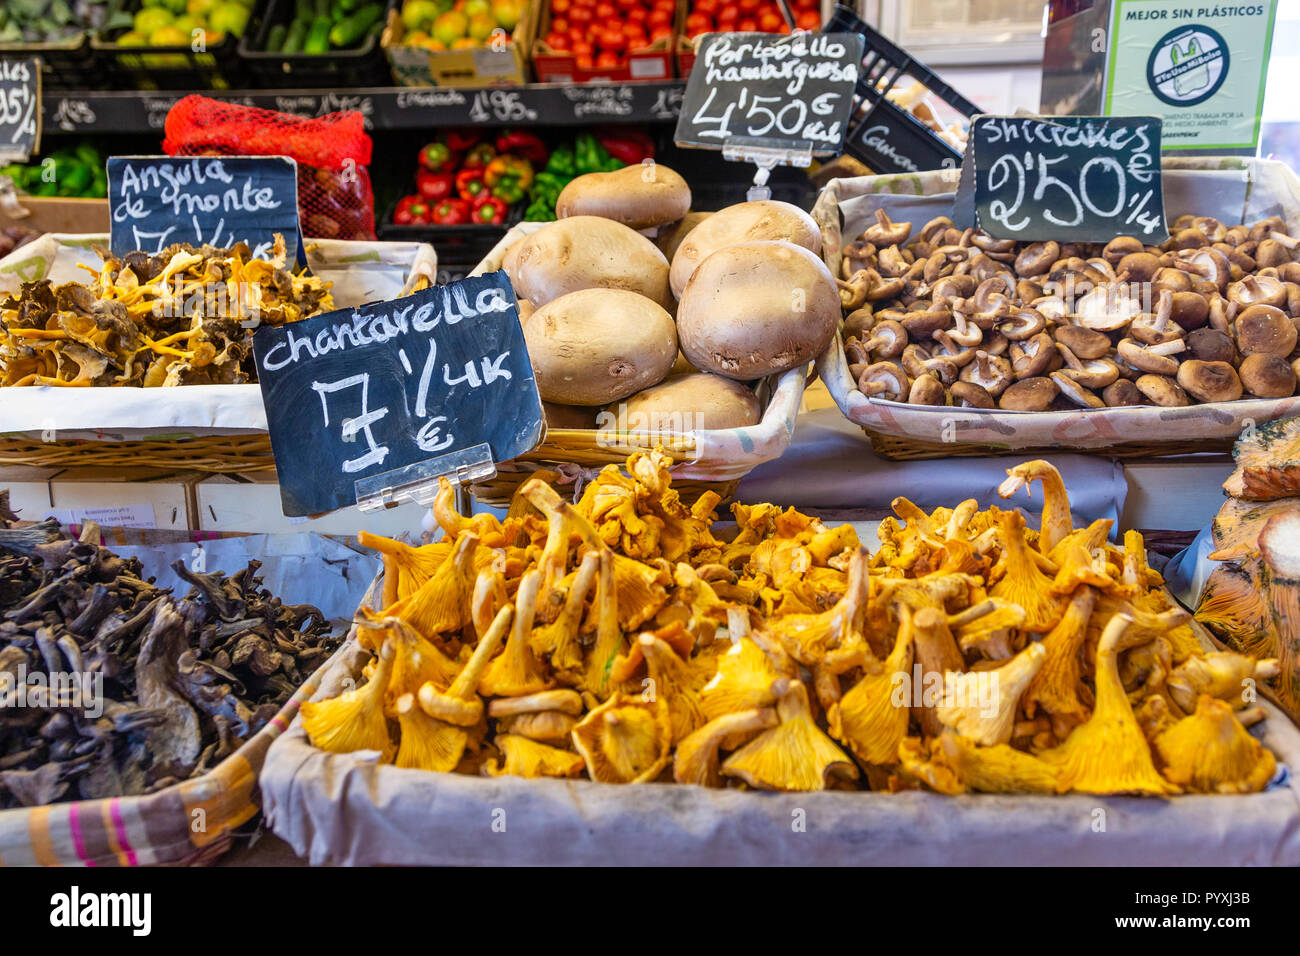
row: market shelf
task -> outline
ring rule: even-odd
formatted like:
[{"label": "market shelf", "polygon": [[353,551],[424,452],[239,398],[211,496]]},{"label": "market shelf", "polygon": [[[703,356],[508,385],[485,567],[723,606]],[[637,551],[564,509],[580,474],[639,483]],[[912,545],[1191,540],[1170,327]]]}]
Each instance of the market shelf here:
[{"label": "market shelf", "polygon": [[[212,98],[305,116],[318,116],[341,110],[359,110],[365,116],[367,128],[378,130],[424,129],[441,126],[574,126],[594,124],[676,122],[685,85],[683,81],[577,85],[551,84],[467,89],[451,88],[373,88],[341,92],[329,90],[194,91]],[[162,130],[167,113],[185,92],[129,91],[59,91],[42,97],[43,129],[46,134],[76,133],[148,133]]]}]

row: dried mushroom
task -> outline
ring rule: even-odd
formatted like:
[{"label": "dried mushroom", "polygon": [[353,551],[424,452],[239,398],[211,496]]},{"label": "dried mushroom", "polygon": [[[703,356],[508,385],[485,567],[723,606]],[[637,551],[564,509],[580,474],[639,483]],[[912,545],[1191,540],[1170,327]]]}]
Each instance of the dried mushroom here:
[{"label": "dried mushroom", "polygon": [[[120,558],[99,545],[99,528],[87,523],[79,540],[64,535],[55,521],[21,525],[0,492],[0,809],[150,793],[209,771],[265,726],[304,682],[330,657],[339,642],[317,608],[285,604],[262,588],[256,561],[234,575],[192,571],[178,560],[172,568],[193,587],[181,598],[142,578],[138,560]],[[350,741],[363,740],[376,725],[354,707],[339,729]],[[380,730],[384,720],[382,695],[376,702]]]},{"label": "dried mushroom", "polygon": [[95,277],[89,284],[70,282],[55,286],[48,278],[20,284],[19,292],[0,302],[0,386],[169,386],[199,384],[236,384],[257,381],[250,332],[258,324],[281,325],[331,310],[334,306],[328,284],[304,271],[289,272],[283,238],[277,234],[270,259],[254,259],[244,242],[227,249],[174,243],[154,256],[136,252],[120,258],[101,252],[101,268],[84,267]]}]

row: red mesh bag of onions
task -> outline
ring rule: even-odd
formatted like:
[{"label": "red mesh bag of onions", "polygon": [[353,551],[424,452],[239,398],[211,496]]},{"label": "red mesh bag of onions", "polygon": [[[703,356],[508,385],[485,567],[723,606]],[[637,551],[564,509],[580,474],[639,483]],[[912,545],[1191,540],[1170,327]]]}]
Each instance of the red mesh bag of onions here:
[{"label": "red mesh bag of onions", "polygon": [[179,100],[170,110],[165,121],[164,151],[171,156],[221,155],[272,155],[292,157],[298,164],[298,195],[300,222],[305,238],[375,240],[374,201],[367,167],[372,157],[372,140],[364,130],[363,114],[352,110],[311,118],[218,101],[194,94]]}]

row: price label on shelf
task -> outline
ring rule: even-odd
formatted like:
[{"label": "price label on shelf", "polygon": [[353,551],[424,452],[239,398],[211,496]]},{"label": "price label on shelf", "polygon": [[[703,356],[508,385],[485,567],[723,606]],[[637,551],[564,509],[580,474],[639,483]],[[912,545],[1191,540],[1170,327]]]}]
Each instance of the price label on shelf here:
[{"label": "price label on shelf", "polygon": [[[254,353],[281,490],[283,514],[290,516],[312,515],[354,504],[388,503],[404,488],[436,488],[436,478],[472,464],[501,462],[533,449],[543,436],[543,413],[512,290],[504,271],[430,288],[402,298],[329,313],[292,324],[260,327],[254,335]],[[405,494],[421,502],[420,493]]]},{"label": "price label on shelf", "polygon": [[107,159],[108,200],[110,207],[110,248],[117,257],[139,249],[153,254],[174,243],[228,247],[240,241],[247,242],[255,257],[269,257],[275,234],[283,235],[289,263],[296,260],[299,238],[296,161],[286,157],[201,157],[130,156]]},{"label": "price label on shelf", "polygon": [[1160,160],[1162,121],[1157,117],[1028,117],[979,115],[972,120],[962,188],[973,195],[974,223],[996,237],[1023,240],[1105,242],[1119,235],[1132,235],[1151,245],[1167,239]]},{"label": "price label on shelf", "polygon": [[810,34],[721,33],[704,36],[688,80],[675,135],[678,146],[724,149],[729,140],[737,139],[813,155],[837,155],[842,151],[863,51],[863,37],[852,33]]},{"label": "price label on shelf", "polygon": [[16,58],[0,57],[0,162],[26,162],[39,151],[42,115],[41,104],[41,63],[38,57]]}]

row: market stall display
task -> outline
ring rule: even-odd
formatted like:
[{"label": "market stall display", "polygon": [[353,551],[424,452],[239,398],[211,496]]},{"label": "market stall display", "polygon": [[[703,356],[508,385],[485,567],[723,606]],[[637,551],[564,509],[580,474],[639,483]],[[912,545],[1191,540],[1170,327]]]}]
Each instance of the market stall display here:
[{"label": "market stall display", "polygon": [[256,777],[269,744],[287,726],[300,701],[314,692],[313,678],[342,642],[313,606],[286,604],[262,586],[256,560],[234,574],[196,570],[180,560],[173,567],[185,584],[181,591],[165,592],[143,578],[138,559],[122,559],[100,544],[100,528],[87,522],[75,538],[55,522],[17,522],[4,491],[0,493],[0,692],[4,702],[0,729],[0,850],[7,864],[131,865],[206,861],[230,847],[231,833],[258,812]]},{"label": "market stall display", "polygon": [[[1229,497],[1212,523],[1214,549],[1209,559],[1222,562],[1211,572],[1197,606],[1195,617],[1231,648],[1267,662],[1261,675],[1293,719],[1300,719],[1300,581],[1300,447],[1300,419],[1292,418],[1266,423],[1238,441],[1233,451],[1238,465],[1223,487]],[[1198,676],[1202,684],[1240,679],[1232,669],[1217,666]]]},{"label": "market stall display", "polygon": [[[524,485],[506,523],[449,512],[450,484],[436,513],[447,539],[416,550],[376,540],[386,557],[386,608],[364,619],[361,642],[377,654],[370,682],[347,695],[303,705],[304,728],[315,745],[331,752],[378,751],[401,768],[531,776],[579,776],[612,783],[651,782],[671,771],[675,782],[719,786],[735,780],[762,790],[818,790],[862,777],[871,789],[1104,794],[1246,793],[1261,790],[1274,776],[1276,761],[1242,726],[1264,716],[1239,706],[1236,681],[1197,679],[1213,668],[1263,677],[1277,664],[1222,652],[1210,659],[1147,563],[1141,536],[1129,531],[1122,549],[1106,544],[1110,521],[1074,530],[1059,473],[1044,461],[1011,468],[1004,496],[1041,481],[1046,499],[1042,528],[1027,532],[1017,511],[977,511],[973,501],[927,515],[900,497],[873,557],[851,531],[768,505],[733,506],[740,533],[730,542],[712,535],[716,495],[685,509],[672,489],[665,457],[635,455],[620,469],[608,467],[572,508],[540,481]],[[997,683],[997,694],[980,696],[980,681]],[[528,503],[546,519],[530,524]],[[901,677],[920,683],[909,694]]]},{"label": "market stall display", "polygon": [[[719,535],[713,496],[687,510],[675,496],[663,456],[635,455],[623,469],[609,467],[572,506],[541,481],[526,484],[506,519],[456,514],[447,487],[434,510],[445,539],[419,547],[367,536],[386,558],[383,596],[359,612],[357,637],[302,718],[274,748],[263,776],[271,825],[311,860],[361,863],[504,859],[497,844],[443,838],[452,812],[462,823],[484,807],[505,806],[515,834],[511,859],[540,859],[555,837],[567,862],[593,859],[644,826],[657,836],[637,851],[652,860],[681,859],[705,846],[725,859],[810,859],[806,843],[724,840],[757,827],[789,828],[790,806],[835,819],[840,852],[817,840],[818,860],[878,859],[863,822],[885,813],[894,852],[904,845],[930,861],[921,815],[942,813],[983,847],[1014,813],[1018,832],[1038,832],[1056,806],[1137,809],[1116,794],[1169,797],[1144,824],[1146,852],[1179,859],[1174,824],[1272,807],[1276,759],[1255,735],[1291,730],[1274,709],[1237,707],[1232,690],[1207,685],[1186,711],[1169,694],[1208,657],[1186,613],[1170,604],[1133,531],[1119,548],[1104,543],[1110,522],[1074,529],[1058,475],[1043,461],[1012,468],[1005,495],[1042,480],[1047,501],[1041,528],[1030,530],[1016,511],[977,511],[972,501],[927,515],[898,500],[899,520],[882,525],[880,550],[869,554],[852,532],[769,504],[735,505],[736,529]],[[755,799],[752,789],[793,792],[808,804]],[[997,674],[1000,692],[979,703],[977,684]],[[1053,851],[1034,840],[1016,847],[1021,858]],[[701,839],[664,839],[689,825]],[[404,834],[399,845],[375,827]],[[584,839],[569,836],[580,815]],[[658,786],[595,787],[592,782]]]},{"label": "market stall display", "polygon": [[[1143,454],[1225,446],[1246,420],[1268,421],[1298,406],[1292,364],[1296,345],[1287,277],[1296,278],[1287,223],[1295,221],[1293,176],[1278,164],[1238,160],[1255,183],[1247,204],[1236,207],[1237,193],[1213,161],[1187,161],[1165,169],[1166,201],[1174,222],[1171,240],[1155,248],[1123,235],[1097,247],[1048,241],[1023,244],[952,226],[951,178],[936,171],[911,182],[912,198],[888,195],[895,177],[834,180],[813,211],[827,237],[828,263],[836,269],[845,316],[842,334],[819,362],[819,372],[846,415],[865,428],[878,452],[905,457],[982,453],[991,448],[1105,448],[1109,454]],[[1184,211],[1213,184],[1224,185],[1202,216]],[[1159,435],[1145,426],[1159,420]]]}]

